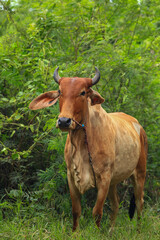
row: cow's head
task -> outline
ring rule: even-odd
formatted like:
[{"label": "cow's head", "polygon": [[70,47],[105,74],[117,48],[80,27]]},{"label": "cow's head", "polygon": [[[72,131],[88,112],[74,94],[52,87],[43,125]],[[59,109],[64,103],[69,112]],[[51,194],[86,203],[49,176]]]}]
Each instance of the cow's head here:
[{"label": "cow's head", "polygon": [[73,119],[80,123],[85,123],[86,114],[88,110],[88,104],[94,105],[97,104],[101,104],[104,100],[99,93],[90,88],[90,87],[94,85],[99,81],[100,77],[100,72],[96,67],[96,73],[93,79],[89,78],[83,78],[73,77],[75,78],[63,77],[61,78],[58,73],[59,66],[55,71],[53,76],[55,81],[59,84],[59,90],[55,91],[50,91],[42,94],[36,98],[30,103],[29,108],[33,110],[41,109],[47,107],[54,105],[57,101],[59,99],[60,112],[59,117],[57,121],[57,127],[63,130],[75,129],[76,125]]}]

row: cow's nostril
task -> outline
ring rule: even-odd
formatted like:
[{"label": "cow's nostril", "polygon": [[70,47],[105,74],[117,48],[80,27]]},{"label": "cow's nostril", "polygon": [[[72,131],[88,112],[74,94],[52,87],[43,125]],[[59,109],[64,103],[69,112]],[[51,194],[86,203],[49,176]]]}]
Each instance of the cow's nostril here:
[{"label": "cow's nostril", "polygon": [[64,118],[59,118],[58,121],[58,126],[61,128],[68,128],[71,123],[71,119],[69,118],[68,118],[62,117]]},{"label": "cow's nostril", "polygon": [[60,127],[61,124],[61,120],[59,118],[58,120],[58,124]]},{"label": "cow's nostril", "polygon": [[71,119],[69,117],[66,122],[66,123],[70,125],[71,123]]}]

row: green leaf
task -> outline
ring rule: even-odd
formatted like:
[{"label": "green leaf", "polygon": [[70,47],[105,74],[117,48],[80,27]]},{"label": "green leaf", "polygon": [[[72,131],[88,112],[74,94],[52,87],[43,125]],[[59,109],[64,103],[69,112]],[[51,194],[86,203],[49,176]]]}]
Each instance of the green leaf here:
[{"label": "green leaf", "polygon": [[31,130],[31,132],[34,132],[34,126],[32,125],[29,126]]},{"label": "green leaf", "polygon": [[6,102],[10,101],[8,99],[3,97],[2,99],[1,97],[1,101]]},{"label": "green leaf", "polygon": [[13,130],[10,136],[10,137],[14,137],[12,136],[14,135],[16,131],[14,130]]},{"label": "green leaf", "polygon": [[23,151],[22,154],[23,158],[27,158],[29,156],[29,152],[25,151]]},{"label": "green leaf", "polygon": [[3,122],[0,121],[0,129],[3,128]]},{"label": "green leaf", "polygon": [[12,159],[15,160],[17,159],[20,160],[20,156],[19,153],[15,152],[16,153],[12,153]]},{"label": "green leaf", "polygon": [[6,155],[8,154],[8,152],[7,148],[4,147],[4,148],[0,151]]},{"label": "green leaf", "polygon": [[17,120],[18,120],[23,117],[21,114],[17,113],[14,115],[14,119]]},{"label": "green leaf", "polygon": [[49,130],[56,127],[56,123],[57,119],[56,118],[54,119],[49,119],[46,123],[43,129],[45,132],[46,129]]}]

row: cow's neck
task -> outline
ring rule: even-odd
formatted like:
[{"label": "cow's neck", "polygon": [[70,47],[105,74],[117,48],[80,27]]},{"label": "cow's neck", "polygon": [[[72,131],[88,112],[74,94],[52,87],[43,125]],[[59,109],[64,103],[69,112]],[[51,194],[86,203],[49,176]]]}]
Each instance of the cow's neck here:
[{"label": "cow's neck", "polygon": [[97,106],[89,106],[88,110],[88,118],[86,124],[86,130],[87,138],[89,146],[91,153],[91,155],[94,150],[94,147],[91,146],[94,146],[94,141],[100,141],[100,139],[97,139],[97,131],[100,131],[102,126],[101,127],[102,121],[102,112],[103,110],[100,105],[95,105]]},{"label": "cow's neck", "polygon": [[[92,158],[92,153],[94,156],[93,148],[91,148],[92,140],[93,136],[94,138],[94,133],[95,129],[94,128],[92,133],[92,124],[94,119],[91,118],[95,116],[94,115],[92,111],[91,113],[89,108],[85,113],[85,120],[81,123],[85,125],[85,129],[82,127],[77,126],[76,130],[72,130],[69,132],[70,140],[72,145],[71,150],[70,161],[71,171],[74,178],[76,187],[78,188],[81,194],[82,194],[88,189],[96,186],[96,181],[94,169],[91,164],[89,158],[89,154],[90,154]],[[86,141],[86,139],[88,143],[89,149],[89,153]],[[87,139],[86,138],[87,135]]]},{"label": "cow's neck", "polygon": [[[87,139],[89,145],[89,149],[92,150],[92,146],[94,141],[96,140],[97,141],[101,139],[95,139],[96,135],[97,136],[96,132],[100,130],[103,126],[104,111],[101,107],[100,105],[96,106],[91,106],[89,105],[86,112],[85,116],[81,124],[84,124],[85,126],[86,131]],[[83,128],[78,126],[76,130],[72,130],[69,132],[71,143],[74,145],[76,149],[85,145],[86,145],[85,138],[85,133]],[[106,114],[105,112],[105,116],[106,118]]]}]

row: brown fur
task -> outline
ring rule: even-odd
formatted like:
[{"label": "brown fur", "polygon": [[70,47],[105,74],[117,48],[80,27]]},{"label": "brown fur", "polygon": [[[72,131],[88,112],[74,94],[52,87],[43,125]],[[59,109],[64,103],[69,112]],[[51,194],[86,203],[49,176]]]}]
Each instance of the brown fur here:
[{"label": "brown fur", "polygon": [[[87,78],[79,78],[63,78],[59,80],[60,95],[55,90],[53,94],[45,93],[33,100],[30,106],[33,110],[37,109],[45,107],[52,103],[51,98],[54,103],[59,97],[60,113],[59,118],[68,118],[73,119],[81,123],[85,124],[90,152],[92,157],[94,171],[96,178],[96,186],[98,191],[96,204],[93,209],[93,216],[95,219],[97,226],[99,227],[103,212],[103,207],[106,197],[108,196],[110,200],[112,209],[111,222],[111,226],[113,229],[118,211],[119,205],[116,187],[118,183],[130,177],[132,178],[134,186],[134,192],[138,215],[138,219],[140,217],[143,205],[143,191],[146,172],[147,144],[147,138],[144,130],[135,118],[123,113],[112,113],[108,114],[100,105],[104,100],[98,93],[90,88],[92,83],[91,79]],[[87,147],[85,143],[85,137],[83,129],[78,127],[73,120],[67,130],[68,131],[68,135],[65,147],[65,159],[67,166],[67,173],[70,192],[72,201],[73,223],[73,230],[75,230],[78,226],[81,209],[80,196],[90,188],[95,187],[95,183],[93,173],[89,161]],[[80,94],[85,91],[85,95]]]}]

